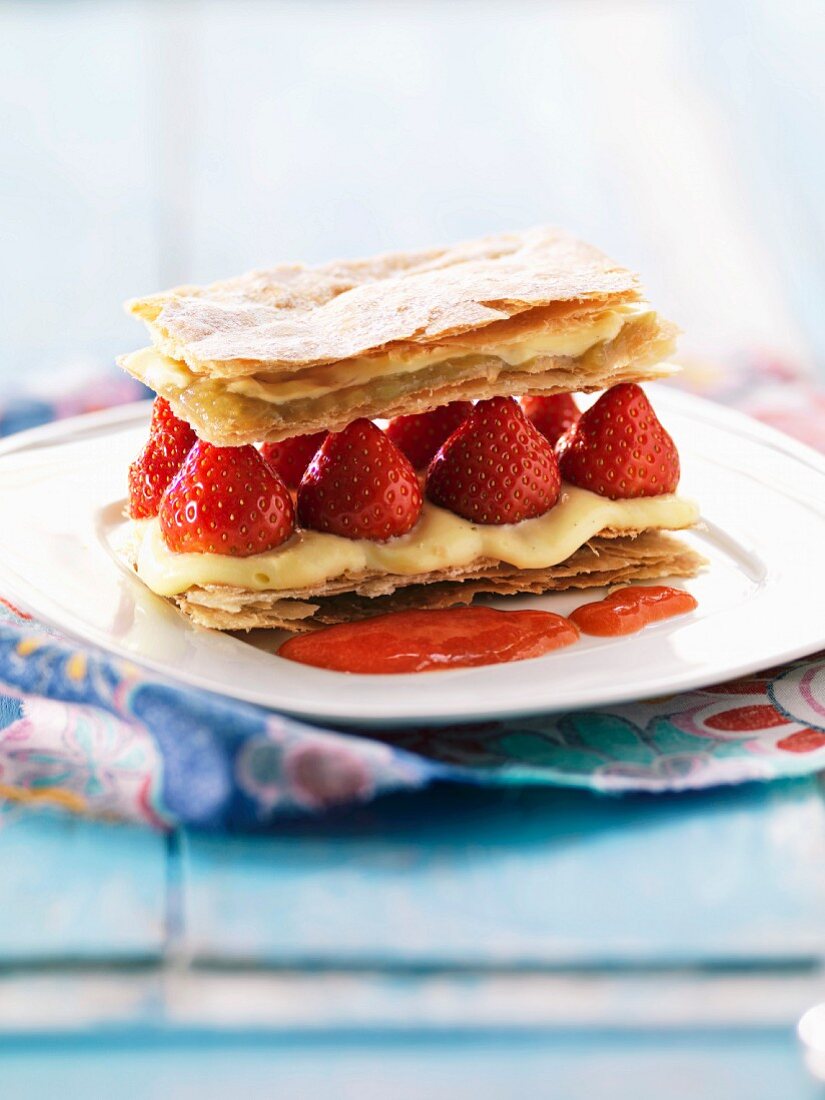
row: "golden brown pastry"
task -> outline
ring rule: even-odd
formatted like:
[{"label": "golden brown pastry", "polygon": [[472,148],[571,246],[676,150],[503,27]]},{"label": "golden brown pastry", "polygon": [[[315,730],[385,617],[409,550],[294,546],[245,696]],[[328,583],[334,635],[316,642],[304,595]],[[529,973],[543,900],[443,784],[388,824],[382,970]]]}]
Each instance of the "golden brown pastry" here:
[{"label": "golden brown pastry", "polygon": [[599,390],[622,381],[638,381],[666,376],[674,369],[664,362],[672,351],[675,327],[659,318],[641,295],[635,276],[593,248],[555,229],[538,228],[519,233],[498,235],[446,248],[310,266],[290,264],[201,287],[185,286],[130,302],[129,310],[147,323],[154,344],[118,360],[125,369],[169,400],[176,414],[190,423],[202,438],[221,446],[277,440],[324,429],[339,430],[358,417],[387,417],[424,411],[457,399],[475,399],[506,394],[542,394]]}]

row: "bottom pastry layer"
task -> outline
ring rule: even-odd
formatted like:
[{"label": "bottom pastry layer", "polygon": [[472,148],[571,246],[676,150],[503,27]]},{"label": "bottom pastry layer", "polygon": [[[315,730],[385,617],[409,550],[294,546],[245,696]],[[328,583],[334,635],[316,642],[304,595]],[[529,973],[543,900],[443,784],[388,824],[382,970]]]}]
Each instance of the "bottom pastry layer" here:
[{"label": "bottom pastry layer", "polygon": [[478,594],[503,595],[532,594],[612,585],[629,582],[695,575],[705,563],[701,556],[675,537],[653,530],[631,535],[599,534],[558,565],[542,569],[520,569],[500,563],[481,564],[455,579],[441,577],[425,584],[420,576],[387,578],[393,585],[375,586],[371,596],[369,588],[307,599],[285,598],[277,592],[257,591],[224,585],[193,586],[171,600],[196,624],[217,630],[240,631],[263,628],[300,632],[396,610],[415,608],[439,608],[467,604]]}]

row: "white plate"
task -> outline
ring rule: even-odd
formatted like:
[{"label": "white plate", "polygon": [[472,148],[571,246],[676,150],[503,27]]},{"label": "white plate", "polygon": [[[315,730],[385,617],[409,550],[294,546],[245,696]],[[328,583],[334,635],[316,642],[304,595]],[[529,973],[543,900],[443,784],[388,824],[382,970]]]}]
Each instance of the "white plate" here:
[{"label": "white plate", "polygon": [[[348,676],[285,662],[270,652],[277,640],[267,633],[255,644],[194,627],[172,607],[146,590],[114,557],[110,539],[120,521],[127,465],[144,441],[149,406],[145,403],[63,422],[13,437],[0,446],[0,593],[61,629],[181,682],[317,720],[380,725],[487,718],[603,705],[699,687],[825,648],[825,589],[821,580],[825,539],[825,458],[740,414],[666,388],[656,388],[655,405],[680,447],[684,471],[681,491],[700,500],[706,529],[688,537],[710,560],[710,569],[685,585],[699,599],[699,611],[621,639],[586,639],[572,648],[526,662],[413,676]],[[566,614],[584,598],[574,594],[518,598],[505,606],[545,607]]]}]

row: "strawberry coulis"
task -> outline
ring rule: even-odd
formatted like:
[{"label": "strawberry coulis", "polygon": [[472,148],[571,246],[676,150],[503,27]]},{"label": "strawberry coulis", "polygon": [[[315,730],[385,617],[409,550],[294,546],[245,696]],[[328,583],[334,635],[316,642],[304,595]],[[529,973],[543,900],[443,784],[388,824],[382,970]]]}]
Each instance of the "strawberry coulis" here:
[{"label": "strawberry coulis", "polygon": [[443,669],[490,665],[533,658],[576,642],[579,636],[577,628],[568,619],[553,613],[535,610],[503,611],[483,606],[393,612],[357,622],[337,625],[290,638],[279,649],[279,656],[304,664],[335,671],[365,674],[415,673]]},{"label": "strawberry coulis", "polygon": [[570,620],[585,634],[607,637],[636,633],[649,624],[692,611],[698,606],[695,598],[685,591],[667,586],[629,586],[615,591],[604,599],[582,605],[570,614]]}]

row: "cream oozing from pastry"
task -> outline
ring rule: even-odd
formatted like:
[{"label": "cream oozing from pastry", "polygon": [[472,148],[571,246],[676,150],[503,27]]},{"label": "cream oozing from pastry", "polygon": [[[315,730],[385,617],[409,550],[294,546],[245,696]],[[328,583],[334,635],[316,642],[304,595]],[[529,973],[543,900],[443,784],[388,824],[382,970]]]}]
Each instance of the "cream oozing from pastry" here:
[{"label": "cream oozing from pastry", "polygon": [[245,558],[211,554],[175,553],[166,546],[158,520],[131,521],[138,537],[137,574],[152,591],[163,596],[175,596],[195,586],[224,585],[259,591],[293,591],[320,587],[334,579],[378,572],[409,576],[468,566],[477,561],[499,561],[521,569],[546,569],[563,561],[601,531],[634,532],[649,529],[678,529],[691,526],[700,518],[696,503],[673,494],[613,501],[582,489],[564,484],[558,504],[543,516],[510,525],[477,525],[425,501],[417,526],[406,535],[383,543],[343,538],[335,535],[300,529],[287,543],[273,551]]},{"label": "cream oozing from pastry", "polygon": [[121,365],[151,388],[161,393],[182,392],[207,384],[218,387],[225,393],[238,395],[277,406],[299,401],[316,400],[337,392],[420,372],[437,364],[487,356],[501,363],[498,373],[506,372],[507,368],[520,368],[541,357],[578,358],[599,344],[613,341],[629,321],[637,321],[654,312],[647,302],[634,302],[613,307],[577,325],[536,333],[504,343],[461,345],[459,338],[432,348],[388,352],[384,354],[359,357],[287,371],[265,371],[260,374],[221,379],[193,371],[184,363],[168,357],[154,347],[145,348],[124,357]]}]

